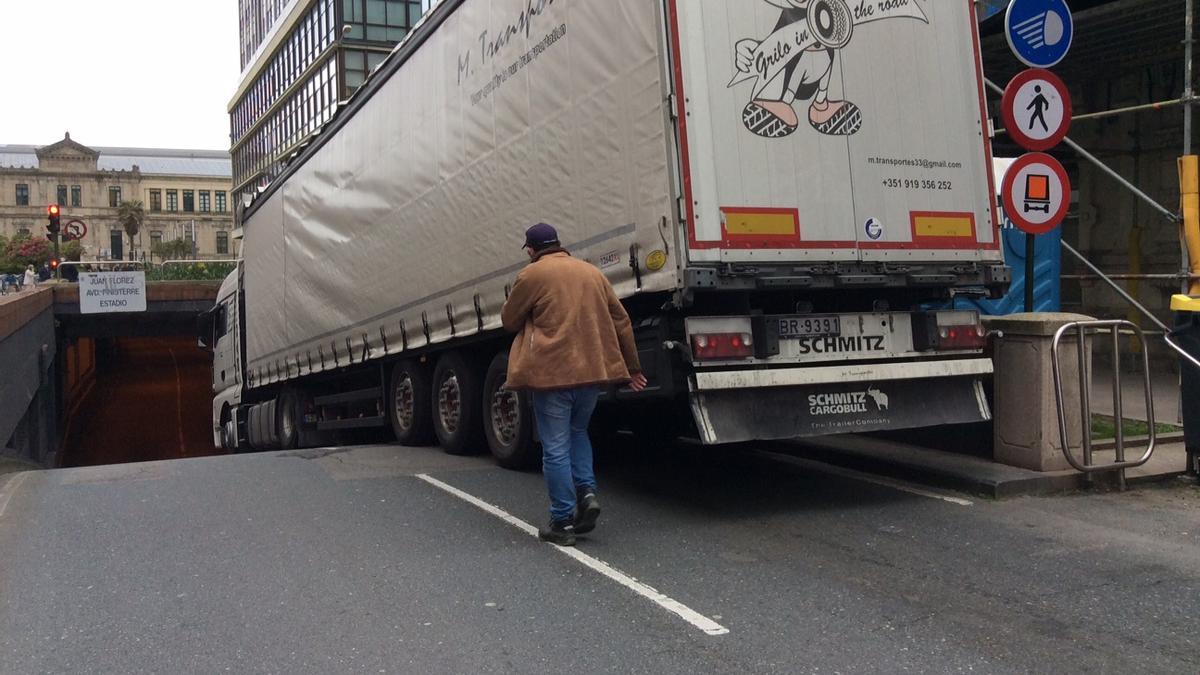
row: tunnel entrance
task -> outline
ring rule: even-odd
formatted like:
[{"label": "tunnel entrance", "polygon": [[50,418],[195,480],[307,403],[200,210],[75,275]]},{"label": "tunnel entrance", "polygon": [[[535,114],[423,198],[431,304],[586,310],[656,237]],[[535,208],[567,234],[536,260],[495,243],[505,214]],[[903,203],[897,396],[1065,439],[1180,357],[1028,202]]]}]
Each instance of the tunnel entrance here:
[{"label": "tunnel entrance", "polygon": [[213,447],[211,428],[211,356],[197,346],[195,336],[164,336],[160,337],[120,337],[77,341],[69,347],[67,369],[68,387],[74,386],[78,394],[67,411],[63,448],[59,463],[63,468],[196,457],[225,453]]}]

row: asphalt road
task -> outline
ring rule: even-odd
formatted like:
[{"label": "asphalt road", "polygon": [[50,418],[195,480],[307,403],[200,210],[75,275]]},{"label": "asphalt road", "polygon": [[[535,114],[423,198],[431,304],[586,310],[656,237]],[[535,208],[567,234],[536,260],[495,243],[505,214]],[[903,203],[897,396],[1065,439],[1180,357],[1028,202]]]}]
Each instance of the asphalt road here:
[{"label": "asphalt road", "polygon": [[[448,457],[435,449],[378,446],[346,450],[279,452],[18,474],[0,493],[0,672],[512,672],[516,673],[851,672],[1199,672],[1200,648],[1200,490],[1180,484],[1125,493],[992,502],[907,492],[748,451],[607,452],[599,468],[604,513],[599,528],[577,548],[591,558],[575,559],[463,499],[476,498],[526,523],[542,524],[547,506],[540,475],[499,470],[485,459]],[[711,636],[690,616],[729,631]]]},{"label": "asphalt road", "polygon": [[117,340],[115,350],[99,353],[96,384],[89,397],[69,423],[69,437],[60,465],[71,467],[205,456],[220,453],[213,447],[211,431],[211,356],[197,347],[195,337],[166,337],[162,338],[124,338]]}]

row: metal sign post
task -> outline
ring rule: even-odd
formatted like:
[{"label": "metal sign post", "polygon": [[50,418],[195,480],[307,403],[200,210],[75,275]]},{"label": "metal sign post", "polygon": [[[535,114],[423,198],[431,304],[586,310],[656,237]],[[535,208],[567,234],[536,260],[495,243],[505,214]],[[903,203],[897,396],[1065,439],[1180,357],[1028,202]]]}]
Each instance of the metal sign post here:
[{"label": "metal sign post", "polygon": [[1036,235],[1048,233],[1061,224],[1069,210],[1071,187],[1068,175],[1060,163],[1052,157],[1043,153],[1027,153],[1016,160],[1005,174],[1001,191],[1005,212],[1017,228],[1026,233],[1026,263],[1025,296],[1026,311],[1033,311],[1034,303]]}]

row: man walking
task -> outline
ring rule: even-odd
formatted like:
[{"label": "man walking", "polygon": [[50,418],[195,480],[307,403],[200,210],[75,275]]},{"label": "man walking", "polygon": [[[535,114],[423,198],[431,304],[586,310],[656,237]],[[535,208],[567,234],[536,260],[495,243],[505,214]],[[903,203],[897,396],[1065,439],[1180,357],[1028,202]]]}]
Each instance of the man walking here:
[{"label": "man walking", "polygon": [[539,531],[540,539],[564,546],[574,545],[576,535],[593,531],[600,511],[593,465],[593,451],[586,431],[602,387],[626,382],[633,391],[642,391],[647,381],[641,371],[630,319],[605,276],[595,266],[576,259],[561,247],[555,227],[541,222],[527,230],[524,247],[532,262],[519,273],[501,313],[505,329],[518,333],[511,347],[507,376],[507,388],[531,391],[535,420],[543,448],[543,469],[551,503],[550,526]]}]

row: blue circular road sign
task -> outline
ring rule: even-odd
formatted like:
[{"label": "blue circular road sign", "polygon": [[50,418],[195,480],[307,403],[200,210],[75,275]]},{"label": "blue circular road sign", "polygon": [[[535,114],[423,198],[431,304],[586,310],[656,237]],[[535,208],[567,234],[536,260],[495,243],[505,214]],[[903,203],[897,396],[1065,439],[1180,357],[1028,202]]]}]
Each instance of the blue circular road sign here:
[{"label": "blue circular road sign", "polygon": [[1012,52],[1022,63],[1035,68],[1050,68],[1060,63],[1069,51],[1073,40],[1074,27],[1072,14],[1065,0],[1012,0],[1008,7],[1006,15],[1006,35]]}]

